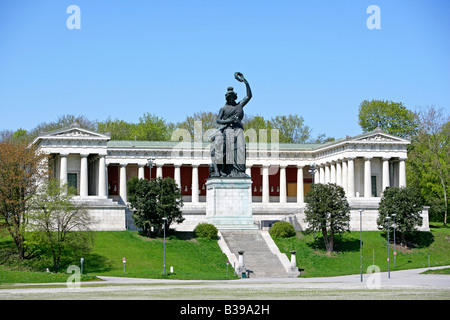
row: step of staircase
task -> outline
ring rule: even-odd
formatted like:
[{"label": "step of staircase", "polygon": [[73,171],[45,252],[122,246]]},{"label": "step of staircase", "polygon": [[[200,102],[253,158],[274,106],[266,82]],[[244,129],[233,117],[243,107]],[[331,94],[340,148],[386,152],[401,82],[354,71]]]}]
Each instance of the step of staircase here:
[{"label": "step of staircase", "polygon": [[235,255],[237,260],[239,259],[239,251],[244,251],[244,264],[246,269],[251,271],[250,277],[281,277],[285,278],[288,277],[286,270],[277,255],[272,252],[261,234],[259,230],[221,230],[221,234],[231,253]]}]

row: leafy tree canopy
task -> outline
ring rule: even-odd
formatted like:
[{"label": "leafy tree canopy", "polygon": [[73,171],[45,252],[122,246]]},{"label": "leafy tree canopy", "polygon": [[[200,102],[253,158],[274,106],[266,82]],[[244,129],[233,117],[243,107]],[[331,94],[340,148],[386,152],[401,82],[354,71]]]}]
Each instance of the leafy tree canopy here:
[{"label": "leafy tree canopy", "polygon": [[128,188],[129,200],[135,212],[133,215],[134,222],[137,227],[142,229],[147,236],[151,235],[153,229],[156,234],[160,235],[162,230],[163,222],[163,218],[166,218],[166,230],[174,222],[180,223],[185,220],[182,216],[181,208],[183,204],[181,192],[177,184],[172,178],[168,177],[163,179],[159,178],[150,180],[140,179],[135,177],[128,181]]},{"label": "leafy tree canopy", "polygon": [[305,220],[309,226],[307,231],[321,231],[326,249],[329,252],[333,251],[334,238],[334,234],[344,232],[349,230],[350,212],[350,208],[345,193],[344,189],[336,184],[330,183],[326,184],[312,184],[310,192],[306,195],[305,200],[307,204],[305,211],[306,216]]},{"label": "leafy tree canopy", "polygon": [[418,127],[418,117],[416,113],[409,110],[400,102],[400,103],[382,100],[373,100],[369,101],[365,100],[361,102],[359,108],[358,119],[358,123],[364,132],[374,131],[378,127],[388,133],[404,138],[413,136]]},{"label": "leafy tree canopy", "polygon": [[[410,232],[414,231],[417,227],[422,225],[422,218],[420,215],[423,209],[423,204],[421,196],[417,189],[410,187],[399,188],[397,187],[388,187],[383,193],[383,195],[379,205],[379,215],[377,220],[378,228],[381,230],[387,230],[389,225],[392,230],[392,223],[395,217],[396,231],[401,232],[403,242],[405,242],[405,235]],[[390,222],[385,218],[390,217]]]}]

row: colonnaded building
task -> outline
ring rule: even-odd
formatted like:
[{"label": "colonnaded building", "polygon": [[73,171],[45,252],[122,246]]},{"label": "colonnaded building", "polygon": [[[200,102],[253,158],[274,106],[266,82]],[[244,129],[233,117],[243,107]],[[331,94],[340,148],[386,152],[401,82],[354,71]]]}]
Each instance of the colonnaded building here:
[{"label": "colonnaded building", "polygon": [[[324,144],[284,144],[247,143],[246,173],[252,178],[252,211],[255,224],[260,229],[266,229],[275,221],[282,220],[289,221],[298,230],[304,230],[306,226],[304,221],[305,195],[310,189],[312,183],[336,183],[344,188],[351,208],[350,228],[358,231],[360,227],[360,210],[363,210],[362,230],[377,230],[378,206],[383,190],[390,186],[406,186],[405,163],[409,141],[378,130]],[[135,228],[128,203],[126,182],[134,176],[146,179],[158,177],[172,177],[180,186],[184,203],[182,210],[185,222],[171,226],[181,231],[192,231],[200,222],[206,222],[206,181],[209,175],[210,149],[208,142],[147,141],[111,141],[110,136],[91,131],[74,124],[70,127],[40,135],[32,142],[49,155],[51,167],[54,177],[78,189],[76,200],[85,202],[87,210],[96,218],[96,230],[122,230]],[[428,211],[424,206],[422,230],[429,230]],[[149,159],[153,159],[153,168],[149,168]]]}]

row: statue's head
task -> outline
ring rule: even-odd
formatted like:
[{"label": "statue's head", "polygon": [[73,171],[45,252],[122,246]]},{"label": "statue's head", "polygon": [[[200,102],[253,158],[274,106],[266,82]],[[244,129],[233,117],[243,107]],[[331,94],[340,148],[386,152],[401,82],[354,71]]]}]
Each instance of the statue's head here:
[{"label": "statue's head", "polygon": [[235,89],[232,87],[228,87],[227,90],[227,94],[226,92],[225,96],[227,103],[231,103],[235,102],[237,98],[237,94],[233,91]]}]

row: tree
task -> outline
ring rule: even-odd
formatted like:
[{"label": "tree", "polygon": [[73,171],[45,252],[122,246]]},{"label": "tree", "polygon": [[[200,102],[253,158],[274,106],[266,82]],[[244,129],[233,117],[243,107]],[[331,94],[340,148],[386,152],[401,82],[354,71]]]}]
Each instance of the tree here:
[{"label": "tree", "polygon": [[163,218],[167,218],[166,229],[174,222],[180,223],[184,221],[181,210],[182,204],[183,206],[181,191],[176,183],[172,178],[168,177],[164,179],[159,178],[150,180],[140,179],[134,177],[128,182],[129,200],[134,211],[133,218],[134,222],[137,227],[142,229],[143,233],[151,237],[152,227],[157,235],[161,234],[163,223]]},{"label": "tree", "polygon": [[[191,136],[191,139],[195,139],[195,133],[201,134],[200,138],[204,141],[209,141],[209,136],[204,134],[208,130],[217,128],[216,119],[217,121],[217,113],[201,111],[195,113],[191,116],[186,117],[184,121],[177,124],[177,128],[189,130],[188,131]],[[197,121],[201,122],[201,128],[195,128],[195,122]],[[202,130],[199,132],[195,132],[199,129]]]},{"label": "tree", "polygon": [[152,141],[169,141],[171,137],[171,134],[174,128],[173,124],[167,122],[162,118],[160,118],[155,115],[148,113],[144,113],[144,115],[139,118],[139,122],[133,128],[133,133],[137,140]]},{"label": "tree", "polygon": [[97,122],[97,131],[100,133],[109,133],[112,140],[135,140],[134,131],[135,124],[129,123],[122,120],[112,120],[108,117],[109,118],[102,122]]},{"label": "tree", "polygon": [[432,211],[441,211],[443,221],[445,226],[447,224],[448,210],[448,187],[450,183],[450,116],[444,114],[443,110],[433,107],[429,107],[419,112],[419,128],[413,139],[408,151],[408,182],[419,189],[427,204],[432,206]]},{"label": "tree", "polygon": [[272,128],[279,130],[279,143],[304,143],[310,140],[311,136],[311,127],[304,125],[304,120],[301,116],[295,115],[290,115],[286,116],[276,116],[271,119],[269,123]]},{"label": "tree", "polygon": [[341,233],[349,230],[350,208],[346,198],[344,189],[342,187],[332,183],[326,184],[312,184],[310,192],[305,197],[306,206],[305,213],[306,217],[305,220],[309,226],[307,231],[311,232],[316,230],[321,231],[327,252],[332,252],[334,244],[334,235],[337,233]]},{"label": "tree", "polygon": [[40,186],[39,192],[32,198],[29,214],[29,228],[32,233],[31,242],[36,244],[40,247],[48,247],[53,256],[53,266],[56,273],[60,267],[61,257],[64,252],[71,252],[83,250],[87,250],[92,242],[92,235],[89,231],[95,220],[83,208],[82,204],[78,204],[74,202],[73,197],[74,192],[69,191],[66,185],[60,186],[59,180],[51,179]]},{"label": "tree", "polygon": [[390,134],[405,138],[413,136],[417,128],[418,122],[417,114],[407,109],[403,104],[390,101],[380,100],[373,100],[369,101],[365,100],[361,102],[359,108],[358,119],[358,123],[364,132],[374,131],[378,127]]},{"label": "tree", "polygon": [[73,124],[76,123],[81,127],[86,129],[96,131],[96,123],[88,119],[84,116],[80,115],[77,116],[68,114],[70,115],[63,115],[59,117],[56,121],[50,122],[43,122],[39,124],[33,129],[27,133],[28,141],[31,141],[38,136],[43,133],[49,132],[51,131],[69,127]]},{"label": "tree", "polygon": [[28,217],[27,213],[29,209],[30,200],[36,193],[40,182],[48,178],[49,172],[47,163],[48,157],[45,153],[39,152],[35,146],[28,146],[24,140],[16,141],[12,139],[0,142],[0,217],[3,227],[7,229],[12,237],[17,247],[20,259],[26,258],[25,232],[28,222]]},{"label": "tree", "polygon": [[383,230],[387,230],[388,226],[386,222],[386,217],[390,217],[393,222],[393,213],[395,216],[396,231],[401,234],[402,243],[406,243],[406,234],[415,230],[417,226],[422,226],[422,220],[421,213],[423,209],[422,199],[417,189],[410,187],[404,187],[400,188],[396,187],[388,187],[383,193],[383,195],[379,205],[379,215],[377,221],[378,229]]}]

